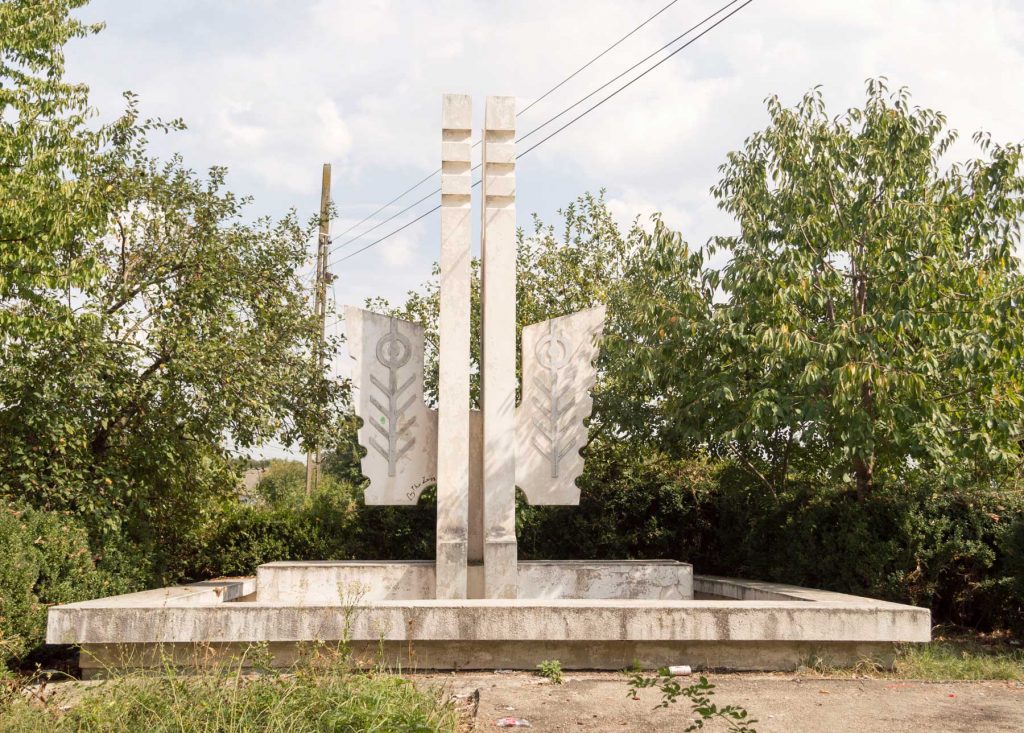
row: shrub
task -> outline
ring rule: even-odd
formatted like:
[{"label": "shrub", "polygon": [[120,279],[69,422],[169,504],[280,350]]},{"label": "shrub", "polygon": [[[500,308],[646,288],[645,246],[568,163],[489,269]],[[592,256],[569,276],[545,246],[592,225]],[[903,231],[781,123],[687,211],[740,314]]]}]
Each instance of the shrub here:
[{"label": "shrub", "polygon": [[[594,559],[675,558],[693,563],[699,572],[803,585],[931,607],[935,621],[989,628],[1020,628],[1024,618],[1024,500],[1018,494],[964,493],[922,474],[905,485],[882,484],[862,501],[849,486],[832,486],[796,473],[775,492],[751,482],[749,473],[731,462],[703,457],[680,459],[620,442],[598,441],[588,451],[579,507],[531,507],[520,497],[516,520],[522,559]],[[434,553],[434,491],[426,491],[416,507],[365,507],[362,488],[328,474],[316,495],[308,499],[276,490],[277,503],[234,507],[223,514],[189,560],[187,577],[251,574],[260,563],[276,560],[431,559]]]},{"label": "shrub", "polygon": [[859,501],[852,489],[823,487],[810,482],[794,482],[777,497],[736,481],[728,467],[723,472],[712,509],[719,542],[714,554],[703,558],[702,567],[718,572],[869,596],[930,607],[936,620],[985,628],[1013,626],[1020,617],[1024,594],[1014,594],[1006,574],[1005,537],[1024,514],[1024,504],[1019,497],[987,494],[965,495],[922,478],[906,486],[881,485],[867,500]]},{"label": "shrub", "polygon": [[203,578],[252,574],[260,563],[280,560],[348,559],[350,555],[351,514],[353,509],[351,497],[328,488],[294,507],[261,504],[255,505],[237,504],[229,508],[211,524],[210,531],[191,555],[184,559],[183,576],[193,578]]},{"label": "shrub", "polygon": [[0,664],[22,660],[45,639],[46,610],[49,605],[74,602],[131,589],[131,579],[96,567],[85,529],[67,516],[53,512],[2,507],[0,511]]},{"label": "shrub", "polygon": [[834,487],[795,475],[777,494],[750,482],[749,474],[728,461],[671,458],[654,451],[634,451],[624,444],[595,446],[588,450],[587,467],[580,480],[581,500],[577,507],[530,507],[521,502],[518,531],[523,559],[557,559],[674,558],[693,563],[699,572],[795,584],[929,606],[936,620],[986,628],[1020,628],[1024,612],[1024,500],[1018,494],[960,493],[923,474],[907,485],[880,485],[867,499],[859,501],[851,486]]},{"label": "shrub", "polygon": [[193,550],[185,552],[180,560],[178,577],[200,579],[221,576],[250,575],[262,563],[280,560],[348,560],[432,559],[434,552],[435,522],[433,490],[425,492],[419,504],[413,507],[365,506],[362,490],[326,475],[314,495],[307,498],[284,486],[276,485],[264,495],[264,503],[253,505],[234,504],[210,524],[209,532]]},{"label": "shrub", "polygon": [[22,656],[26,652],[29,639],[39,636],[39,619],[40,605],[33,591],[39,572],[38,554],[34,549],[19,518],[11,510],[0,511],[0,663]]}]

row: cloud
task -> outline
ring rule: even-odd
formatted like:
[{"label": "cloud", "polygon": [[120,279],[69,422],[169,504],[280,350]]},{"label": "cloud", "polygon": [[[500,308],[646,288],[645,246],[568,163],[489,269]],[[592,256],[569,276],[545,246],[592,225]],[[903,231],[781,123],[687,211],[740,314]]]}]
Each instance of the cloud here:
[{"label": "cloud", "polygon": [[[339,233],[437,167],[440,94],[450,91],[474,94],[479,122],[484,94],[514,94],[523,107],[663,5],[665,0],[620,3],[613,0],[521,0],[513,4],[467,0],[349,0],[240,0],[140,3],[133,0],[95,0],[78,14],[109,23],[101,36],[72,43],[68,58],[70,76],[90,83],[94,101],[108,118],[121,109],[120,91],[138,91],[145,115],[186,118],[190,130],[153,143],[159,153],[180,150],[191,167],[228,164],[232,189],[256,195],[255,213],[281,213],[291,206],[311,215],[319,204],[320,164],[332,162]],[[1020,139],[1024,92],[1013,73],[1024,65],[1024,6],[1015,0],[835,0],[756,0],[751,6],[519,161],[519,224],[529,230],[532,211],[554,224],[557,210],[584,191],[605,188],[614,215],[623,224],[657,210],[694,245],[735,230],[735,223],[716,207],[709,190],[727,153],[767,122],[763,99],[774,93],[789,105],[820,83],[832,114],[863,102],[864,78],[887,74],[893,86],[910,85],[916,104],[941,109],[963,134],[952,154],[959,159],[974,153],[969,133],[984,128],[998,141]],[[439,246],[436,214],[364,254],[333,266],[339,301],[355,304],[377,294],[397,301],[427,278]],[[576,101],[722,4],[720,0],[690,0],[675,6],[518,119],[521,134]],[[618,87],[629,75],[530,139],[535,142]],[[431,204],[380,228],[350,250],[404,223]]]},{"label": "cloud", "polygon": [[421,227],[415,225],[409,229],[403,231],[381,243],[380,255],[386,264],[395,267],[403,267],[413,262],[415,253],[422,237]]},{"label": "cloud", "polygon": [[[181,150],[190,166],[229,165],[233,189],[255,195],[257,212],[280,213],[292,205],[311,215],[319,202],[320,164],[333,163],[335,203],[346,222],[357,221],[438,166],[440,94],[449,90],[474,94],[479,125],[485,94],[515,94],[524,106],[662,6],[664,1],[525,0],[515,3],[326,0],[139,3],[128,0],[96,0],[79,14],[109,22],[99,37],[74,42],[68,59],[71,76],[91,83],[97,105],[109,116],[120,108],[119,92],[129,87],[141,95],[144,114],[185,118],[191,129],[156,143],[158,151]],[[999,141],[1020,139],[1024,91],[1011,72],[1024,66],[1024,6],[1013,0],[860,0],[848,3],[808,0],[756,0],[749,7],[522,159],[519,164],[519,224],[529,230],[532,211],[554,224],[557,210],[584,191],[605,188],[615,215],[624,221],[658,210],[695,245],[736,228],[708,193],[728,152],[767,122],[763,99],[773,93],[790,105],[819,83],[834,115],[863,101],[865,77],[886,74],[895,86],[910,85],[916,103],[942,110],[964,135],[952,154],[960,158],[974,153],[968,134],[984,127]],[[438,223],[432,215],[385,244],[345,262],[338,286],[350,303],[378,293],[395,300],[427,278],[438,247]],[[517,120],[522,134],[593,90],[722,4],[720,0],[696,0],[678,3]],[[535,142],[626,81],[630,74],[530,139]],[[384,234],[427,208],[426,204],[373,233]],[[428,183],[402,202],[410,202],[432,190]]]}]

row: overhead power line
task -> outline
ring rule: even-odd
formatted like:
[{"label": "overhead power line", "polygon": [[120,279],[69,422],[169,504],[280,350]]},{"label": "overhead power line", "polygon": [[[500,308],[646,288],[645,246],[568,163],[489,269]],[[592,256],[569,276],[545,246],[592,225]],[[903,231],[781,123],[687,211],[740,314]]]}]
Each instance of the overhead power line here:
[{"label": "overhead power line", "polygon": [[[670,2],[602,51],[596,56],[573,72],[517,113],[517,117],[525,113],[533,107],[630,37],[678,2],[678,0],[672,0]],[[427,182],[440,172],[438,168],[357,222],[335,236],[335,238],[341,238],[368,221],[372,220],[375,216]],[[388,219],[352,238],[338,247],[339,249],[365,236],[410,208],[418,204],[421,200]],[[480,144],[478,140],[472,147],[476,147]],[[434,195],[436,191],[429,194]]]},{"label": "overhead power line", "polygon": [[441,208],[440,203],[434,207],[421,214],[414,219],[406,223],[378,239],[371,242],[363,247],[359,248],[331,263],[331,266],[341,263],[367,250],[400,232]]},{"label": "overhead power line", "polygon": [[[389,233],[338,259],[331,263],[331,265],[338,264],[355,256],[373,247],[407,228],[440,209],[441,205],[439,204],[434,207],[424,212],[412,220]],[[471,188],[475,188],[482,182],[478,180],[473,183]],[[438,189],[430,194],[439,193],[441,189]]]},{"label": "overhead power line", "polygon": [[519,112],[516,116],[522,115],[579,74],[648,24],[675,4],[679,0],[673,0],[616,41],[557,84],[545,92]]},{"label": "overhead power line", "polygon": [[559,128],[525,150],[516,155],[517,160],[532,151],[608,101],[694,43],[715,28],[752,3],[755,0],[746,0],[741,5],[730,12],[664,58],[653,65],[581,113]]},{"label": "overhead power line", "polygon": [[[703,30],[691,39],[645,70],[525,150],[516,155],[517,160],[551,139],[641,79],[752,3],[755,0],[746,0],[744,2]],[[654,56],[668,48],[725,10],[736,4],[740,0],[732,0],[671,41],[601,86],[516,140],[517,143],[538,131],[611,84]],[[337,264],[353,257],[377,245],[441,208],[437,205],[398,228],[337,260],[330,264]],[[440,192],[439,187],[420,200],[406,207],[381,224],[391,220]],[[338,249],[354,241],[354,239],[341,245]],[[481,166],[476,165],[473,171]],[[472,185],[478,185],[480,180]]]},{"label": "overhead power line", "polygon": [[[521,136],[515,141],[518,143],[526,139],[595,95],[654,57],[674,45],[740,0],[731,0],[662,46],[575,102]],[[670,58],[675,52],[666,58]],[[697,36],[694,40],[701,36]]]},{"label": "overhead power line", "polygon": [[377,214],[393,204],[429,180],[441,170],[438,169],[425,177],[395,197],[390,201],[384,204],[360,221],[335,236],[340,238],[371,219]]}]

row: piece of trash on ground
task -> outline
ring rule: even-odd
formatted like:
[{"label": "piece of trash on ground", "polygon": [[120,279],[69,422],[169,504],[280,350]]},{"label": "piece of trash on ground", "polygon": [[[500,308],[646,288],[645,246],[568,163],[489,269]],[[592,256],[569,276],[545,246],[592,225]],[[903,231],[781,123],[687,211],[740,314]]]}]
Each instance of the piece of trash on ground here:
[{"label": "piece of trash on ground", "polygon": [[496,721],[496,726],[500,728],[533,727],[529,720],[511,717],[504,717],[506,718],[501,718]]},{"label": "piece of trash on ground", "polygon": [[669,675],[676,676],[687,676],[692,674],[692,668],[688,665],[676,665],[668,667]]}]

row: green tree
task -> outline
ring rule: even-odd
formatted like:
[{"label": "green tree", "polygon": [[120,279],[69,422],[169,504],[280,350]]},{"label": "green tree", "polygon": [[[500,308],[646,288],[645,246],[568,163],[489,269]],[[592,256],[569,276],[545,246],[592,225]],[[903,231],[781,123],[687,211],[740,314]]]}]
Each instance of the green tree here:
[{"label": "green tree", "polygon": [[115,171],[125,159],[132,142],[143,130],[135,124],[133,108],[112,124],[89,126],[88,88],[64,80],[64,46],[69,40],[95,34],[101,27],[82,23],[70,17],[70,11],[85,4],[85,0],[41,2],[11,0],[0,4],[0,153],[0,188],[3,204],[0,208],[0,336],[5,342],[27,338],[65,326],[71,319],[71,306],[66,297],[73,290],[91,286],[98,274],[98,264],[83,251],[86,241],[103,233],[113,200],[118,197]]},{"label": "green tree", "polygon": [[125,541],[137,549],[140,565],[151,559],[159,573],[172,553],[236,490],[238,467],[231,455],[273,438],[310,445],[324,437],[329,416],[342,411],[346,387],[311,368],[318,345],[306,289],[296,273],[304,261],[312,227],[290,213],[279,220],[246,218],[246,200],[225,190],[225,170],[214,168],[201,178],[175,158],[163,164],[148,156],[145,137],[153,130],[181,127],[137,120],[133,97],[125,114],[111,125],[90,125],[86,88],[63,81],[62,44],[97,30],[79,23],[69,14],[83,2],[14,2],[0,3],[0,25],[4,28],[0,66],[0,264],[0,497],[82,517],[98,547]]},{"label": "green tree", "polygon": [[[602,304],[609,308],[605,326],[606,344],[599,362],[600,379],[595,389],[595,421],[619,429],[626,423],[636,423],[637,414],[654,395],[643,392],[624,365],[634,358],[635,327],[641,311],[649,311],[656,296],[664,303],[684,303],[704,314],[712,287],[701,283],[703,252],[691,252],[678,235],[669,231],[657,216],[648,232],[636,220],[625,233],[618,227],[601,193],[582,195],[557,213],[562,220],[559,230],[534,215],[532,232],[517,231],[517,342],[524,326]],[[439,312],[439,271],[435,263],[431,279],[418,291],[410,292],[404,304],[396,307],[384,299],[370,299],[367,307],[424,325],[426,332],[426,399],[435,400],[437,384],[437,347]],[[479,261],[472,262],[471,307],[471,402],[479,404],[480,310],[480,284]],[[609,341],[623,345],[619,348],[608,348]]]},{"label": "green tree", "polygon": [[779,486],[795,463],[828,481],[850,480],[863,498],[879,480],[898,480],[912,470],[941,474],[946,482],[990,486],[1008,470],[1018,470],[1022,454],[1023,278],[1017,253],[1022,213],[1021,145],[996,145],[985,135],[974,136],[985,158],[949,165],[942,158],[956,138],[939,112],[913,107],[905,88],[890,95],[883,81],[868,81],[866,105],[835,118],[828,117],[820,91],[814,89],[793,109],[769,98],[770,126],[748,138],[743,149],[730,154],[713,192],[722,208],[737,217],[739,235],[717,238],[709,249],[723,248],[732,256],[722,273],[719,302],[709,319],[686,322],[668,302],[649,311],[640,332],[653,339],[637,363],[653,377],[663,417],[707,438],[715,449],[733,454],[769,487]]}]

